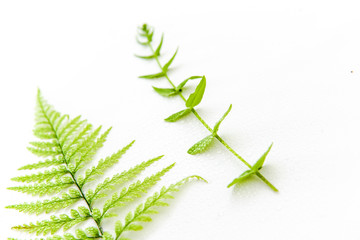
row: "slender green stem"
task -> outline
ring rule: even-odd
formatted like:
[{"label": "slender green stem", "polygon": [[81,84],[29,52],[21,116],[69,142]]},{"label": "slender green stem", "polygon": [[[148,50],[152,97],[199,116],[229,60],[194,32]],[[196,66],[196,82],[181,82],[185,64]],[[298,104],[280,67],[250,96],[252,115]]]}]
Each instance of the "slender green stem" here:
[{"label": "slender green stem", "polygon": [[68,160],[66,159],[66,155],[63,149],[63,147],[60,143],[58,134],[50,120],[46,114],[44,110],[43,104],[42,106],[40,101],[39,100],[41,109],[44,115],[51,127],[53,132],[54,132],[56,138],[61,152],[61,154],[63,157],[65,166],[66,166],[67,171],[70,175],[72,179],[73,182],[77,188],[81,196],[85,202],[90,212],[91,217],[94,221],[95,222],[100,233],[100,238],[102,238],[103,234],[103,230],[100,224],[95,219],[92,214],[93,214],[93,209],[91,205],[87,199],[82,189],[76,179],[74,173],[72,173],[69,169],[68,164]]},{"label": "slender green stem", "polygon": [[[231,153],[248,167],[251,169],[253,167],[243,158],[232,148],[218,135],[216,134],[215,136],[221,144],[227,148]],[[212,129],[197,112],[193,107],[191,110],[194,115],[210,133],[214,133]],[[256,175],[273,190],[277,192],[279,190],[271,184],[261,173],[257,172],[256,171]],[[163,71],[163,67],[160,62],[158,56],[156,55],[154,50],[150,42],[146,44],[151,50],[160,69]],[[174,84],[170,79],[167,73],[168,72],[164,72],[164,75],[167,80],[171,86],[175,89],[176,87]],[[186,99],[181,92],[179,95],[182,99],[186,103]]]},{"label": "slender green stem", "polygon": [[267,180],[261,173],[257,171],[256,174],[259,178],[267,184],[270,188],[276,192],[278,192],[278,189]]}]

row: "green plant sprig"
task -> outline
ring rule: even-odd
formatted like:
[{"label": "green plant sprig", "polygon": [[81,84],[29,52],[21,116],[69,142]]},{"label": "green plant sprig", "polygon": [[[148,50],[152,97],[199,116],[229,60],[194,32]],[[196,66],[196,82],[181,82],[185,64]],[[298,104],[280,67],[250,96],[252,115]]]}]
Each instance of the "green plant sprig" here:
[{"label": "green plant sprig", "polygon": [[[163,33],[159,45],[155,50],[152,44],[154,34],[154,30],[144,23],[139,29],[138,37],[136,38],[138,43],[150,49],[151,54],[147,56],[143,56],[135,55],[136,57],[148,60],[155,60],[160,69],[160,72],[153,74],[139,76],[139,78],[148,79],[166,78],[172,88],[160,88],[153,86],[153,89],[159,94],[165,97],[177,95],[185,102],[186,109],[184,109],[171,115],[164,120],[168,122],[175,122],[180,119],[191,113],[195,116],[210,133],[210,134],[189,148],[188,153],[194,155],[202,152],[206,150],[215,138],[233,154],[237,158],[246,165],[250,169],[241,174],[239,177],[234,179],[228,186],[229,187],[241,182],[252,175],[255,175],[268,185],[271,189],[277,192],[279,190],[265,178],[259,171],[264,163],[266,157],[271,148],[272,144],[264,155],[252,166],[221,138],[218,134],[219,126],[231,110],[232,106],[231,104],[228,109],[212,129],[198,113],[194,108],[199,105],[203,97],[206,86],[206,76],[192,76],[184,80],[177,87],[171,80],[168,75],[169,68],[178,52],[178,48],[168,62],[163,65],[161,64],[159,59],[162,46],[163,46],[164,35]],[[194,92],[186,99],[182,93],[184,87],[190,80],[194,80],[196,79],[201,79]]]},{"label": "green plant sprig", "polygon": [[[149,197],[136,209],[134,215],[131,210],[124,219],[125,225],[119,230],[120,220],[115,226],[115,235],[104,231],[103,219],[118,216],[112,211],[116,208],[123,207],[141,197],[159,182],[163,176],[173,168],[175,163],[168,166],[150,176],[132,183],[128,187],[122,186],[120,191],[109,196],[109,190],[116,189],[120,186],[133,180],[148,167],[160,160],[163,156],[150,159],[101,181],[92,189],[87,185],[99,176],[106,174],[106,170],[113,167],[135,142],[133,141],[123,148],[109,156],[98,161],[96,165],[88,168],[82,173],[78,171],[86,166],[86,164],[93,160],[95,154],[102,147],[111,128],[100,135],[101,126],[92,131],[93,126],[78,117],[70,119],[68,115],[63,115],[53,109],[42,97],[39,90],[37,97],[37,107],[34,134],[42,141],[29,143],[33,146],[27,148],[35,155],[48,158],[47,160],[23,166],[18,170],[35,170],[52,167],[50,170],[41,171],[33,174],[12,178],[13,181],[25,183],[21,186],[9,187],[8,189],[28,194],[41,196],[62,193],[52,198],[29,203],[22,203],[8,206],[6,207],[30,214],[50,213],[69,207],[78,202],[83,202],[77,209],[71,209],[68,214],[52,215],[49,219],[15,226],[12,229],[40,235],[56,234],[61,228],[66,233],[62,236],[53,236],[45,239],[50,240],[84,240],[97,239],[112,240],[117,239],[121,240],[130,239],[123,235],[128,231],[137,231],[143,229],[139,222],[152,221],[149,215],[156,214],[155,207],[167,205],[166,198],[173,198],[170,194],[175,191],[186,182],[192,179],[205,180],[198,176],[191,176],[169,187],[163,187],[160,191]],[[95,226],[84,229],[76,229],[75,236],[65,231],[87,220],[92,220]],[[101,209],[94,207],[94,203],[100,198],[107,198]],[[85,192],[84,187],[89,188]]]}]

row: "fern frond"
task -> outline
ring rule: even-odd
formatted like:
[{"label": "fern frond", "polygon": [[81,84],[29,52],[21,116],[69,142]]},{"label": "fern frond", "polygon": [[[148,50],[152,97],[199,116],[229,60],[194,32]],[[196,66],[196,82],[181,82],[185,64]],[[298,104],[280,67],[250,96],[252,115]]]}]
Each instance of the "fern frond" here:
[{"label": "fern frond", "polygon": [[190,176],[178,182],[167,187],[163,187],[159,192],[157,192],[150,197],[146,199],[145,203],[139,204],[134,212],[129,212],[125,218],[124,225],[121,221],[117,221],[115,227],[115,231],[116,235],[115,240],[123,240],[128,239],[123,237],[122,238],[122,234],[127,231],[138,231],[143,228],[140,222],[147,222],[152,221],[150,215],[159,213],[153,208],[160,206],[168,206],[168,203],[165,202],[166,199],[173,198],[172,193],[179,191],[179,188],[191,179],[195,178],[206,182],[206,180],[198,176]]},{"label": "fern frond", "polygon": [[159,156],[159,157],[154,158],[147,161],[139,164],[134,167],[119,174],[115,174],[111,179],[107,178],[101,183],[96,186],[95,191],[90,190],[85,194],[88,198],[90,203],[91,203],[95,200],[107,196],[104,194],[100,194],[100,192],[111,189],[113,189],[115,185],[118,185],[128,181],[135,177],[139,174],[149,166],[155,162],[161,159],[163,156]]},{"label": "fern frond", "polygon": [[36,214],[47,213],[53,212],[66,207],[70,206],[75,203],[81,199],[81,195],[78,190],[72,189],[70,189],[68,193],[63,192],[61,197],[53,197],[52,199],[48,199],[43,201],[39,201],[30,203],[25,203],[7,206],[6,208],[15,209],[21,212],[32,214]]},{"label": "fern frond", "polygon": [[111,167],[118,162],[122,155],[125,154],[128,149],[132,146],[135,141],[132,141],[131,143],[126,146],[122,149],[115,153],[110,156],[100,160],[97,165],[91,168],[86,170],[85,174],[84,179],[81,184],[81,186],[93,180],[95,175],[103,175],[105,170]]},{"label": "fern frond", "polygon": [[[162,176],[172,168],[173,164],[143,180],[130,183],[128,187],[123,187],[119,194],[115,194],[102,205],[102,211],[98,208],[94,208],[93,204],[94,200],[107,196],[107,191],[138,176],[145,169],[163,157],[161,156],[145,161],[129,169],[115,175],[111,178],[107,178],[85,193],[83,187],[87,183],[94,180],[96,176],[104,174],[106,170],[114,166],[132,145],[134,141],[110,156],[100,160],[95,166],[85,170],[84,176],[79,174],[78,170],[86,166],[86,163],[90,162],[95,154],[103,145],[111,128],[100,134],[101,126],[93,130],[93,126],[85,120],[81,120],[80,116],[72,119],[67,115],[62,115],[51,107],[42,97],[39,90],[37,98],[37,110],[35,116],[35,125],[34,134],[42,140],[30,142],[29,150],[36,155],[50,158],[31,164],[27,164],[19,169],[24,170],[31,170],[52,167],[35,173],[12,178],[12,180],[25,183],[25,185],[10,187],[8,189],[39,196],[61,193],[48,199],[11,205],[6,207],[30,214],[48,213],[69,207],[82,200],[84,205],[75,210],[71,209],[69,214],[62,214],[58,216],[53,216],[49,219],[16,226],[12,229],[40,235],[53,234],[62,228],[65,235],[47,237],[48,240],[84,240],[97,239],[112,240],[116,239],[110,233],[104,232],[101,224],[102,218],[114,216],[109,210],[125,205],[139,197],[158,182]],[[84,230],[76,229],[74,235],[66,232],[70,228],[89,219],[93,220],[97,227],[89,227]],[[126,231],[132,229],[130,225]]]},{"label": "fern frond", "polygon": [[63,176],[69,172],[66,168],[66,167],[62,165],[62,166],[41,172],[34,174],[17,177],[12,178],[11,180],[19,182],[39,182],[49,181],[55,178],[58,178]]},{"label": "fern frond", "polygon": [[28,164],[19,168],[18,170],[31,170],[35,169],[44,168],[52,166],[57,166],[65,163],[64,158],[61,156],[50,159],[44,160],[45,161],[40,161],[36,163],[30,164]]},{"label": "fern frond", "polygon": [[36,233],[37,236],[41,234],[45,235],[49,233],[53,234],[62,228],[66,231],[75,225],[84,221],[91,217],[91,215],[88,209],[84,207],[79,207],[78,210],[71,210],[71,216],[65,215],[67,214],[62,214],[58,217],[54,215],[50,217],[50,220],[46,220],[35,222],[37,223],[32,223],[15,226],[12,229],[29,232],[30,233]]},{"label": "fern frond", "polygon": [[46,195],[57,193],[73,185],[75,183],[74,182],[71,177],[67,176],[65,176],[60,179],[57,179],[53,182],[49,182],[37,184],[20,186],[13,187],[9,187],[8,189],[33,195],[33,196],[37,195],[41,196]]},{"label": "fern frond", "polygon": [[141,193],[146,193],[148,189],[154,186],[161,178],[163,176],[171,169],[174,167],[175,163],[174,163],[153,175],[144,179],[142,182],[138,181],[130,185],[128,188],[124,187],[119,195],[118,193],[113,194],[111,198],[105,202],[103,209],[102,217],[106,217],[106,214],[111,208],[120,207],[125,205],[125,203],[130,202],[137,198],[141,197]]}]

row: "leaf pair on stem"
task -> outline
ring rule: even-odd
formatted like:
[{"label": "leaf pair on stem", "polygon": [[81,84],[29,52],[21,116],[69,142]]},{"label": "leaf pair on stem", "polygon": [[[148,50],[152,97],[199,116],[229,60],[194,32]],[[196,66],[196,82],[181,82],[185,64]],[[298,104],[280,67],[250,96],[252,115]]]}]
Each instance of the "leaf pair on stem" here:
[{"label": "leaf pair on stem", "polygon": [[203,97],[206,85],[206,80],[205,76],[200,77],[198,76],[194,76],[185,80],[181,83],[179,85],[175,90],[179,88],[180,85],[180,89],[186,84],[188,80],[192,79],[201,78],[200,82],[197,86],[194,92],[189,97],[186,101],[185,104],[187,108],[178,112],[173,114],[165,119],[165,121],[172,122],[174,122],[185,116],[191,112],[194,107],[198,105],[201,101]]},{"label": "leaf pair on stem", "polygon": [[218,130],[221,123],[229,113],[230,112],[232,108],[232,104],[231,104],[228,109],[220,119],[215,125],[213,129],[211,134],[201,140],[193,145],[188,151],[188,153],[193,155],[201,152],[205,150],[212,142],[217,135]]},{"label": "leaf pair on stem", "polygon": [[239,177],[235,179],[227,186],[228,188],[234,185],[235,184],[240,183],[251,176],[255,174],[259,173],[259,171],[262,167],[265,161],[266,157],[270,151],[272,147],[273,144],[271,144],[267,151],[263,154],[255,164],[248,170],[247,170],[240,175]]}]

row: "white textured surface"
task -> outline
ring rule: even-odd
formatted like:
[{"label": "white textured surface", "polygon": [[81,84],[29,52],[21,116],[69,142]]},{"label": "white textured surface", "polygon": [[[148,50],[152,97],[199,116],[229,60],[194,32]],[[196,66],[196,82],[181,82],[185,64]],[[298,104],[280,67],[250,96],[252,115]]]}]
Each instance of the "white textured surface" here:
[{"label": "white textured surface", "polygon": [[[74,116],[80,113],[92,123],[114,128],[100,156],[113,152],[133,139],[138,141],[117,168],[122,169],[154,156],[165,154],[165,158],[150,169],[148,173],[175,161],[177,165],[158,186],[170,183],[187,175],[198,174],[209,180],[209,184],[192,183],[183,188],[169,208],[163,209],[143,231],[131,234],[133,239],[144,240],[240,239],[271,240],[359,239],[360,191],[358,174],[360,153],[359,143],[360,129],[359,99],[360,61],[359,8],[356,1],[303,1],[295,3],[291,1],[184,1],[1,1],[0,6],[0,104],[1,108],[0,131],[1,161],[0,176],[1,186],[0,193],[1,239],[18,234],[10,230],[11,226],[27,222],[34,217],[3,208],[7,205],[29,199],[5,188],[14,184],[8,179],[19,174],[18,167],[36,160],[25,148],[32,138],[33,117],[36,89],[40,87],[45,98],[60,111]],[[178,45],[180,50],[170,76],[177,82],[191,75],[206,74],[208,81],[205,96],[198,111],[212,126],[232,102],[234,108],[221,126],[219,134],[245,158],[252,163],[274,142],[262,173],[281,191],[276,194],[260,181],[255,178],[238,187],[227,189],[226,185],[246,168],[218,143],[203,155],[189,156],[185,150],[208,133],[193,116],[173,124],[163,122],[163,118],[183,108],[183,104],[178,98],[164,99],[151,90],[151,85],[166,86],[165,80],[146,81],[137,79],[138,75],[157,72],[156,65],[134,58],[133,54],[144,52],[133,40],[137,25],[147,22],[156,27],[156,33],[165,32],[164,53],[167,59]]]}]

